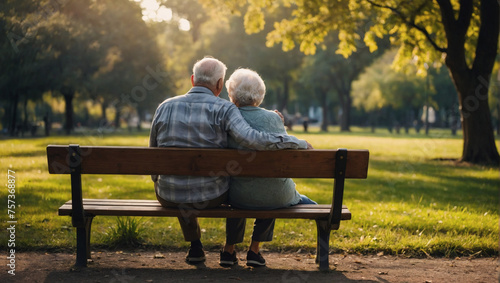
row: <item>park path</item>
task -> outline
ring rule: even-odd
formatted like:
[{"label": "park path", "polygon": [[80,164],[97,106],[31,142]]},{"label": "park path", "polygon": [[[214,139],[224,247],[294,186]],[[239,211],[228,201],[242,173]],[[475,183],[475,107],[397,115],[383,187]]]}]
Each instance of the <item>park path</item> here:
[{"label": "park path", "polygon": [[[93,252],[93,261],[88,268],[76,269],[72,267],[76,256],[70,253],[28,252],[20,252],[16,254],[16,271],[14,276],[8,274],[6,267],[0,277],[0,282],[101,282],[268,282],[287,282],[291,283],[310,282],[411,282],[427,283],[448,282],[460,283],[464,282],[485,283],[499,282],[499,258],[413,259],[381,255],[362,256],[358,255],[330,255],[331,270],[327,272],[318,271],[312,255],[307,253],[286,253],[264,252],[268,267],[257,269],[246,267],[244,253],[238,255],[240,260],[237,267],[223,268],[218,265],[219,255],[217,251],[208,251],[206,264],[195,266],[188,265],[184,262],[185,252],[151,251],[140,250],[131,252],[121,251],[101,251]],[[0,254],[5,261],[6,255]]]}]

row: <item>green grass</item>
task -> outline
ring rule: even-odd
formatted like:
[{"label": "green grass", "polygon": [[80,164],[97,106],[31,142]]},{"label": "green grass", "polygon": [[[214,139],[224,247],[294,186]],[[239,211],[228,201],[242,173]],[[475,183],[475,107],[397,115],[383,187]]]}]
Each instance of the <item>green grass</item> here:
[{"label": "green grass", "polygon": [[142,238],[145,233],[143,233],[146,229],[143,224],[143,218],[131,217],[116,217],[116,226],[111,228],[106,239],[109,246],[115,248],[131,247],[135,247],[139,246],[143,243]]},{"label": "green grass", "polygon": [[[342,222],[339,230],[331,233],[331,248],[336,252],[401,254],[413,256],[497,256],[499,233],[499,168],[464,165],[438,159],[460,158],[462,143],[461,136],[450,136],[447,131],[433,130],[429,136],[414,134],[389,134],[385,129],[374,134],[356,127],[351,133],[340,133],[335,129],[329,133],[319,133],[315,127],[305,135],[298,126],[293,134],[300,138],[306,139],[317,149],[333,149],[341,147],[352,149],[370,149],[369,177],[365,180],[350,180],[346,182],[344,202],[352,212],[352,220]],[[58,217],[57,208],[71,197],[69,175],[48,175],[45,147],[49,144],[114,145],[146,146],[148,142],[147,131],[135,136],[119,135],[94,136],[84,135],[30,139],[14,139],[0,140],[1,171],[7,183],[7,169],[16,171],[16,250],[45,250],[74,248],[76,243],[74,230],[69,217]],[[83,177],[84,198],[130,198],[155,199],[154,191],[149,176],[125,176],[89,175]],[[277,220],[272,242],[264,244],[264,248],[272,250],[315,250],[316,234],[314,221],[300,220]],[[174,249],[186,246],[176,218],[146,218],[141,219],[138,238],[147,246]],[[330,203],[332,196],[332,181],[323,179],[296,179],[297,187],[300,192],[321,203]],[[111,235],[120,229],[115,217],[96,217],[93,223],[92,246],[110,247]],[[225,238],[225,221],[221,219],[200,219],[203,243],[209,248],[221,247]],[[0,191],[0,201],[5,204],[0,217],[2,231],[6,231],[7,223],[7,188]],[[249,245],[253,221],[247,221],[246,241],[237,248],[242,250]],[[8,233],[2,232],[0,238],[0,246],[7,248]]]}]

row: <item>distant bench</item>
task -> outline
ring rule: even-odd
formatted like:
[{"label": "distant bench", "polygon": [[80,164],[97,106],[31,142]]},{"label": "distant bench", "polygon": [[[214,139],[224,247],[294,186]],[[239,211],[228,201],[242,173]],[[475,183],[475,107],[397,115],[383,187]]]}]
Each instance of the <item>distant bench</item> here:
[{"label": "distant bench", "polygon": [[[136,147],[86,146],[72,145],[66,146],[48,145],[47,149],[48,165],[50,174],[70,174],[72,198],[59,208],[59,215],[71,216],[73,226],[77,228],[77,245],[76,266],[86,266],[90,255],[90,235],[92,218],[98,215],[115,216],[139,216],[180,217],[194,214],[198,217],[213,218],[279,218],[316,220],[317,229],[317,255],[316,260],[321,270],[328,270],[329,266],[328,259],[330,230],[337,230],[341,220],[351,220],[351,213],[343,203],[344,178],[367,178],[369,154],[368,150],[290,150],[268,151],[243,151],[232,149],[160,148]],[[332,204],[308,205],[298,205],[286,208],[273,210],[246,210],[233,208],[226,206],[220,208],[199,210],[193,209],[164,208],[155,200],[115,199],[82,199],[81,174],[148,175],[239,176],[252,177],[328,178],[334,178],[333,195]],[[153,183],[151,181],[151,195],[154,195]]]}]

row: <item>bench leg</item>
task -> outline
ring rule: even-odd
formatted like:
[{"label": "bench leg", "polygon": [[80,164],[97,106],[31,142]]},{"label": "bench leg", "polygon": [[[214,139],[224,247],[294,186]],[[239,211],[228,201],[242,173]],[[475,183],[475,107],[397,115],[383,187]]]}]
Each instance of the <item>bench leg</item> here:
[{"label": "bench leg", "polygon": [[320,220],[316,220],[317,232],[317,252],[316,263],[319,263],[319,267],[321,271],[325,271],[329,270],[329,246],[330,230],[328,227],[328,221]]},{"label": "bench leg", "polygon": [[85,227],[77,227],[77,250],[76,261],[75,266],[80,267],[87,267],[87,259],[91,259],[90,248],[91,223],[93,219],[92,215],[91,217],[85,217]]}]

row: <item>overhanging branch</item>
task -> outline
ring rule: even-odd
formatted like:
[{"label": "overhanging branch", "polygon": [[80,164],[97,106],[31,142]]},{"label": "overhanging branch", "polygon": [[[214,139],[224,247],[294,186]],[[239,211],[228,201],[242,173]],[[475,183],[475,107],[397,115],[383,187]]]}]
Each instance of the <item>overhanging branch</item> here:
[{"label": "overhanging branch", "polygon": [[396,8],[389,6],[375,3],[374,1],[370,0],[366,0],[368,3],[375,7],[377,7],[383,9],[387,9],[391,11],[395,14],[406,24],[411,27],[416,29],[422,33],[433,47],[435,49],[440,52],[444,52],[443,53],[447,52],[447,49],[439,46],[437,44],[432,38],[425,28],[418,25],[412,20],[407,19],[407,17],[400,11]]}]

